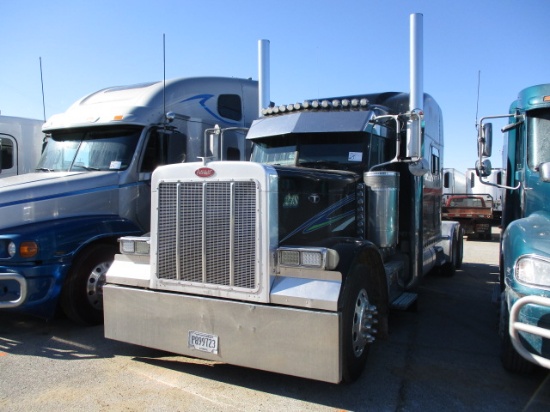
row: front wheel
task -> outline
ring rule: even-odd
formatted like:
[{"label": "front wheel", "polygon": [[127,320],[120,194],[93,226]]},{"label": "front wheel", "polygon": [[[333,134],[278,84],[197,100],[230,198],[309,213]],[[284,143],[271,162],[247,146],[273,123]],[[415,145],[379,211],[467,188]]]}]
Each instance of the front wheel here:
[{"label": "front wheel", "polygon": [[115,246],[104,244],[97,244],[89,247],[79,255],[77,257],[72,266],[64,285],[61,296],[61,306],[66,315],[72,320],[80,324],[95,325],[103,323],[103,289],[106,279],[106,272],[114,260],[114,256],[117,251]]},{"label": "front wheel", "polygon": [[353,382],[358,378],[364,369],[367,358],[370,345],[374,340],[375,331],[374,326],[377,322],[376,316],[377,314],[376,308],[369,299],[367,273],[366,266],[362,265],[358,265],[346,278],[345,285],[343,307],[343,328],[342,332],[343,356],[342,375],[344,382]]}]

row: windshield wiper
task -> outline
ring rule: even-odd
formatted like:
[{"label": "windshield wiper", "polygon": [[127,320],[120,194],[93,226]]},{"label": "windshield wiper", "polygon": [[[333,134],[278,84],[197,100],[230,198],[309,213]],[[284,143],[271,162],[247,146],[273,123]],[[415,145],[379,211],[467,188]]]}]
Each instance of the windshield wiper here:
[{"label": "windshield wiper", "polygon": [[72,171],[75,167],[84,169],[88,171],[100,171],[101,169],[96,167],[86,166],[84,165],[74,164],[71,168],[70,170]]},{"label": "windshield wiper", "polygon": [[43,167],[38,167],[40,168],[36,168],[35,171],[54,172],[54,169],[51,169]]}]

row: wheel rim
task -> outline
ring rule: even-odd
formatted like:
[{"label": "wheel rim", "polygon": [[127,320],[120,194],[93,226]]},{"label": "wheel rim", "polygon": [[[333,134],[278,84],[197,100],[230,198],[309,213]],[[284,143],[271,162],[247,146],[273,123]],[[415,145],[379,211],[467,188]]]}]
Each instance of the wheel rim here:
[{"label": "wheel rim", "polygon": [[88,278],[87,287],[87,297],[89,302],[91,306],[99,310],[102,310],[103,300],[103,287],[106,281],[106,273],[109,268],[111,264],[110,262],[104,262],[95,266],[91,272]]},{"label": "wheel rim", "polygon": [[356,299],[352,325],[352,339],[353,351],[356,357],[360,357],[363,353],[367,345],[373,342],[374,340],[372,333],[375,333],[373,326],[376,322],[373,315],[376,314],[376,310],[375,306],[369,304],[368,297],[366,290],[362,289],[359,293]]}]

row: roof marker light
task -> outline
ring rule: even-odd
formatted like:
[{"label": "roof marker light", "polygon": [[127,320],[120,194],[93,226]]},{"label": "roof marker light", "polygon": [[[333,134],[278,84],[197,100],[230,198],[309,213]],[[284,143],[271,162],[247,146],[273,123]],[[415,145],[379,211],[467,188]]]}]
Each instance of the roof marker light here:
[{"label": "roof marker light", "polygon": [[368,99],[364,98],[363,97],[360,101],[361,106],[366,107],[368,104]]},{"label": "roof marker light", "polygon": [[329,108],[330,108],[330,102],[327,100],[323,100],[321,103],[322,108],[326,109]]},{"label": "roof marker light", "polygon": [[342,103],[342,107],[347,108],[351,107],[350,106],[350,100],[346,99],[343,99],[341,103]]},{"label": "roof marker light", "polygon": [[351,103],[352,107],[358,107],[359,105],[359,100],[355,98],[351,100]]},{"label": "roof marker light", "polygon": [[320,104],[318,100],[313,100],[311,104],[312,104],[312,108],[317,109],[320,107]]},{"label": "roof marker light", "polygon": [[306,109],[312,108],[311,107],[311,102],[310,102],[306,100],[306,101],[303,102],[303,108]]},{"label": "roof marker light", "polygon": [[302,104],[298,103],[295,103],[294,105],[294,109],[297,110],[301,110],[302,108]]},{"label": "roof marker light", "polygon": [[340,100],[335,99],[333,100],[332,101],[332,107],[334,108],[338,108],[340,105]]}]

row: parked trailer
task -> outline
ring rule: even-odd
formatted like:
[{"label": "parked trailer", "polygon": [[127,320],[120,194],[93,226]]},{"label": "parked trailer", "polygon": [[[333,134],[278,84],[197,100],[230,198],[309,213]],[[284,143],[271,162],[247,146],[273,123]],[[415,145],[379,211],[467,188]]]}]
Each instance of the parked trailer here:
[{"label": "parked trailer", "polygon": [[7,116],[0,116],[0,178],[14,176],[34,171],[40,157],[45,137],[42,128],[44,121],[35,119]]},{"label": "parked trailer", "polygon": [[466,193],[466,178],[465,174],[453,168],[443,168],[443,194]]},{"label": "parked trailer", "polygon": [[503,187],[506,177],[506,173],[505,169],[497,168],[492,169],[491,174],[483,178],[485,183],[481,182],[475,168],[469,168],[466,173],[467,179],[467,193],[483,195],[485,194],[491,196],[493,200],[493,226],[500,225],[502,215],[504,191]]},{"label": "parked trailer", "polygon": [[[407,309],[417,301],[415,290],[424,274],[437,267],[451,275],[460,264],[462,240],[458,223],[440,221],[442,187],[443,139],[441,110],[433,98],[419,90],[417,80],[410,94],[389,92],[318,100],[266,109],[263,117],[253,122],[246,139],[254,142],[251,162],[200,162],[159,167],[152,175],[151,237],[123,237],[120,241],[120,252],[109,270],[104,290],[105,306],[105,337],[185,355],[334,383],[355,380],[363,370],[370,347],[376,336],[387,335],[389,308]],[[422,19],[420,15],[412,15],[413,27]]]},{"label": "parked trailer", "polygon": [[49,139],[37,167],[38,172],[0,180],[0,309],[21,311],[48,318],[53,316],[59,304],[70,318],[82,323],[95,324],[103,321],[102,290],[106,272],[117,250],[117,238],[127,235],[142,235],[150,230],[150,196],[151,174],[158,165],[195,161],[200,157],[209,156],[219,159],[248,160],[250,148],[244,138],[244,131],[258,115],[257,81],[233,78],[195,77],[109,88],[93,93],[79,100],[64,113],[50,118],[43,128]]},{"label": "parked trailer", "polygon": [[481,118],[478,139],[478,155],[477,169],[483,183],[494,184],[487,179],[492,173],[490,161],[492,141],[492,126],[486,120],[497,118],[509,118],[509,123],[501,130],[508,133],[505,143],[506,181],[497,187],[504,189],[500,266],[501,308],[500,313],[501,357],[504,367],[509,370],[523,372],[531,370],[535,364],[550,369],[550,244],[547,239],[550,225],[550,149],[548,145],[550,126],[550,83],[529,87],[519,92],[518,97],[510,106],[509,114]]}]

